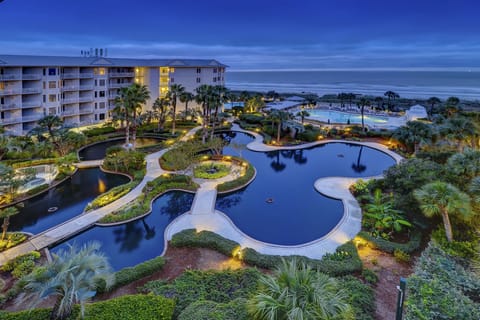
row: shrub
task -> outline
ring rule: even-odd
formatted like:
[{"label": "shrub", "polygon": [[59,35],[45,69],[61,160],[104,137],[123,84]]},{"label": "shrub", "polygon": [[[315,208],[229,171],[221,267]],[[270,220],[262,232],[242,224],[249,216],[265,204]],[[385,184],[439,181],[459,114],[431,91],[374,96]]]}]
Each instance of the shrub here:
[{"label": "shrub", "polygon": [[265,117],[259,114],[246,114],[244,113],[239,116],[240,121],[243,121],[249,124],[261,124]]},{"label": "shrub", "polygon": [[[174,307],[174,301],[160,296],[148,295],[125,295],[111,300],[87,304],[85,310],[85,315],[84,320],[103,320],[122,319],[129,320],[149,320],[153,319],[168,320],[172,319]],[[25,311],[10,313],[5,312],[0,314],[0,319],[9,320],[46,320],[50,319],[51,309],[34,309]],[[71,316],[65,320],[71,320],[78,319],[80,315],[80,309],[78,305],[75,305]]]},{"label": "shrub", "polygon": [[94,128],[83,131],[84,134],[88,137],[90,137],[102,135],[115,132],[117,130],[113,127],[97,127],[99,128]]},{"label": "shrub", "polygon": [[167,296],[175,299],[176,303],[175,310],[175,315],[178,316],[187,306],[196,301],[207,300],[219,303],[227,303],[234,299],[241,298],[246,298],[258,289],[258,281],[260,274],[256,269],[247,269],[217,271],[212,270],[206,271],[188,270],[178,277],[170,284],[166,284],[162,281],[154,281],[147,283],[143,290],[149,292],[153,292],[154,294]]},{"label": "shrub", "polygon": [[373,271],[367,268],[366,268],[362,270],[362,275],[366,282],[373,285],[377,283],[378,282],[378,278],[377,274]]},{"label": "shrub", "polygon": [[413,230],[410,237],[409,241],[405,243],[398,243],[379,238],[374,237],[367,232],[363,231],[359,232],[357,236],[358,237],[368,242],[368,245],[373,248],[389,253],[394,253],[395,250],[399,250],[409,254],[413,252],[419,248],[421,243],[422,235],[418,230]]},{"label": "shrub", "polygon": [[[356,248],[352,242],[347,242],[337,248],[336,252],[332,254],[327,254],[320,260],[312,259],[302,256],[290,256],[284,258],[296,258],[299,262],[303,262],[312,266],[312,268],[332,276],[338,276],[348,274],[362,270],[362,263],[358,255]],[[175,234],[170,242],[173,247],[203,247],[213,249],[231,257],[238,254],[239,244],[234,241],[221,237],[221,236],[209,231],[196,232],[195,229],[188,229]],[[240,253],[242,261],[254,266],[268,269],[272,269],[276,267],[284,257],[275,255],[267,255],[259,253],[255,250],[250,248],[244,248]]]},{"label": "shrub", "polygon": [[337,279],[340,288],[345,290],[347,297],[347,301],[352,308],[354,315],[354,319],[359,320],[371,320],[375,319],[374,315],[375,311],[375,300],[374,293],[373,289],[369,286],[364,284],[353,276],[348,275]]},{"label": "shrub", "polygon": [[202,300],[194,302],[187,306],[179,315],[178,320],[213,320],[211,319],[220,320],[247,320],[251,319],[248,314],[246,308],[246,299],[238,298],[226,303],[219,303],[207,300]]},{"label": "shrub", "polygon": [[242,187],[249,183],[251,179],[255,176],[255,168],[249,163],[245,161],[243,162],[248,164],[245,170],[245,175],[241,176],[234,180],[228,181],[221,184],[217,185],[217,191],[220,193],[225,193]]},{"label": "shrub", "polygon": [[27,239],[27,235],[23,233],[19,232],[8,232],[5,240],[1,241],[0,239],[0,252],[1,252],[17,245],[23,242]]},{"label": "shrub", "polygon": [[115,187],[111,189],[107,192],[102,194],[97,197],[91,202],[90,202],[84,210],[87,211],[99,208],[111,203],[127,194],[128,193],[139,184],[140,181],[132,181],[128,183]]},{"label": "shrub", "polygon": [[7,272],[11,272],[13,277],[18,279],[32,272],[35,267],[35,260],[39,259],[41,255],[38,251],[33,251],[29,253],[15,258],[9,261],[0,267],[0,271]]},{"label": "shrub", "polygon": [[445,231],[441,229],[437,229],[432,233],[432,237],[441,248],[447,253],[451,255],[456,256],[463,258],[473,258],[477,253],[476,243],[477,239],[474,238],[470,241],[459,241],[453,240],[450,242],[446,239]]},{"label": "shrub", "polygon": [[411,258],[409,254],[404,252],[404,251],[397,249],[395,249],[394,252],[394,256],[396,261],[398,262],[405,263],[409,262]]},{"label": "shrub", "polygon": [[16,169],[21,168],[40,165],[46,164],[50,164],[55,163],[57,159],[55,158],[50,158],[48,159],[38,159],[26,161],[18,162],[12,164],[12,168]]},{"label": "shrub", "polygon": [[107,170],[125,173],[131,176],[135,176],[135,173],[145,168],[145,154],[141,152],[137,151],[127,150],[118,151],[107,153],[102,166]]},{"label": "shrub", "polygon": [[154,258],[138,264],[136,266],[124,268],[120,270],[115,273],[115,282],[111,289],[117,288],[135,281],[142,278],[150,275],[162,269],[165,263],[165,259],[160,256],[155,258]]}]

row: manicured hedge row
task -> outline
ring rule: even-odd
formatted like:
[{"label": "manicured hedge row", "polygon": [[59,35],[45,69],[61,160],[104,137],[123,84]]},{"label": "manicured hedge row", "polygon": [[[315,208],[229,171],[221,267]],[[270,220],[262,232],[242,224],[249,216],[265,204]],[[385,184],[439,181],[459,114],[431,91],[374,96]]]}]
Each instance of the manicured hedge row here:
[{"label": "manicured hedge row", "polygon": [[140,180],[135,180],[128,183],[120,185],[111,189],[107,192],[102,194],[97,197],[90,203],[86,206],[85,211],[93,210],[107,205],[113,202],[122,197],[128,193],[140,183]]},{"label": "manicured hedge row", "polygon": [[201,300],[191,303],[188,307],[184,309],[178,317],[178,320],[249,320],[252,318],[248,315],[246,306],[247,300],[242,298],[238,298],[226,303],[219,303],[208,300]]},{"label": "manicured hedge row", "polygon": [[56,162],[59,159],[55,158],[50,158],[48,159],[37,159],[33,160],[25,161],[20,162],[12,163],[11,167],[15,169],[33,166],[48,164],[52,164]]},{"label": "manicured hedge row", "polygon": [[420,246],[422,238],[421,232],[417,231],[413,231],[409,242],[405,243],[397,243],[393,242],[380,238],[376,238],[372,236],[367,232],[361,231],[358,235],[358,237],[363,239],[369,242],[369,246],[374,247],[372,248],[378,249],[385,252],[392,253],[396,250],[402,251],[406,253],[411,253],[417,250]]},{"label": "manicured hedge row", "polygon": [[249,163],[245,161],[244,162],[248,164],[247,165],[246,170],[244,175],[234,180],[225,182],[221,184],[217,185],[217,191],[220,192],[229,192],[230,190],[234,190],[240,187],[244,186],[254,177],[255,173],[255,168]]},{"label": "manicured hedge row", "polygon": [[[253,249],[249,248],[243,249],[240,254],[242,261],[254,266],[269,269],[275,268],[280,262],[282,258],[295,258],[301,262],[307,263],[315,269],[332,276],[337,276],[350,274],[356,272],[361,271],[363,266],[355,246],[351,241],[346,244],[339,246],[334,254],[327,254],[320,260],[312,259],[302,256],[293,256],[285,257],[274,255],[267,255],[259,253]],[[203,247],[212,249],[231,257],[239,254],[238,250],[239,244],[232,240],[226,239],[221,236],[209,231],[202,231],[197,233],[195,229],[188,229],[175,234],[169,244],[175,247]]]},{"label": "manicured hedge row", "polygon": [[[168,320],[172,319],[174,308],[174,301],[161,296],[149,295],[128,295],[113,299],[106,301],[98,302],[86,305],[84,320],[115,320],[119,319],[126,320],[150,320],[155,319],[164,320]],[[0,313],[0,320],[50,320],[51,309],[32,309],[34,310],[11,313]],[[76,305],[71,316],[66,320],[74,320],[79,318],[80,314],[79,306]]]},{"label": "manicured hedge row", "polygon": [[104,135],[110,133],[116,132],[116,129],[113,127],[96,127],[98,128],[94,128],[83,131],[83,132],[87,137],[91,137],[95,136]]},{"label": "manicured hedge row", "polygon": [[165,264],[165,259],[159,255],[158,257],[148,260],[133,267],[124,268],[115,273],[115,283],[113,288],[117,288],[130,283],[137,280],[161,270]]}]

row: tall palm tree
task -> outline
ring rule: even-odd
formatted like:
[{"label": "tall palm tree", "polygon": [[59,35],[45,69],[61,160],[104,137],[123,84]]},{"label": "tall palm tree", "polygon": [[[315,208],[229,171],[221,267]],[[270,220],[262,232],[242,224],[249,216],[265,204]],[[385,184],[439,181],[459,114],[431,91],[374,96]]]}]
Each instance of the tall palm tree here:
[{"label": "tall palm tree", "polygon": [[204,145],[206,141],[207,131],[207,125],[209,121],[210,108],[211,104],[212,86],[208,85],[202,85],[196,88],[196,92],[195,101],[202,106],[202,142]]},{"label": "tall palm tree", "polygon": [[382,109],[383,103],[383,97],[379,96],[377,96],[377,98],[376,96],[374,100],[377,104],[377,108],[380,110]]},{"label": "tall palm tree", "polygon": [[472,211],[470,205],[470,199],[468,195],[462,192],[457,188],[451,184],[440,181],[434,181],[414,191],[414,196],[420,204],[420,207],[425,216],[430,217],[437,215],[441,215],[445,229],[447,239],[450,243],[453,239],[453,234],[449,215],[454,214],[464,220],[468,220],[472,214]]},{"label": "tall palm tree", "polygon": [[166,119],[168,108],[170,104],[168,97],[160,97],[155,100],[153,105],[152,108],[154,111],[156,115],[156,117],[158,121],[158,131],[162,131],[163,130]]},{"label": "tall palm tree", "polygon": [[430,121],[432,119],[435,106],[435,105],[440,103],[442,101],[437,97],[430,97],[426,102],[430,105],[429,114]]},{"label": "tall palm tree", "polygon": [[103,281],[107,289],[114,283],[114,277],[107,259],[99,250],[100,245],[97,241],[83,246],[78,250],[75,246],[71,246],[66,250],[59,250],[57,254],[53,254],[53,260],[49,262],[39,271],[35,271],[23,278],[25,284],[24,291],[20,296],[18,302],[23,303],[30,300],[32,308],[49,296],[56,296],[56,302],[52,310],[51,319],[66,319],[72,312],[74,304],[79,303],[81,307],[81,313],[83,318],[85,303],[90,299],[96,295],[96,292]]},{"label": "tall palm tree", "polygon": [[128,87],[127,95],[128,103],[126,104],[129,108],[128,111],[132,116],[132,147],[135,148],[136,138],[136,131],[138,123],[137,118],[140,114],[142,110],[142,106],[146,103],[149,98],[150,100],[150,93],[147,86],[135,83]]},{"label": "tall palm tree", "polygon": [[117,96],[114,101],[115,106],[112,112],[117,115],[119,119],[123,119],[125,126],[125,135],[126,137],[125,144],[128,145],[130,144],[130,114],[129,110],[131,109],[129,105],[128,95],[129,93],[128,87],[124,87],[120,89],[120,90]]},{"label": "tall palm tree", "polygon": [[396,100],[395,99],[400,97],[399,94],[398,94],[394,92],[389,90],[384,93],[384,97],[385,95],[388,99],[387,105],[388,105],[390,111],[392,108],[392,101]]},{"label": "tall palm tree", "polygon": [[260,278],[261,287],[260,292],[251,298],[247,304],[247,308],[253,319],[262,320],[319,319],[353,319],[351,307],[346,301],[346,295],[344,290],[340,289],[335,279],[312,269],[306,264],[300,264],[295,260],[288,262],[284,259],[273,275],[265,275]]},{"label": "tall palm tree", "polygon": [[229,94],[229,90],[226,87],[218,85],[212,88],[212,93],[211,98],[212,104],[214,108],[214,113],[212,125],[211,139],[213,139],[216,124],[218,121],[218,111],[220,106],[223,106],[224,103],[228,101]]},{"label": "tall palm tree", "polygon": [[9,218],[14,215],[18,214],[18,209],[12,206],[13,207],[8,207],[1,210],[0,211],[0,218],[3,218],[2,231],[2,235],[1,239],[4,240],[6,236],[9,224]]},{"label": "tall palm tree", "polygon": [[172,135],[176,134],[175,133],[176,115],[176,111],[177,99],[185,92],[185,88],[182,85],[178,84],[174,84],[170,86],[169,95],[170,100],[172,105],[173,120],[172,125]]},{"label": "tall palm tree", "polygon": [[185,107],[184,120],[185,122],[187,120],[188,112],[188,103],[194,100],[194,96],[192,93],[185,91],[180,95],[180,97],[179,98],[182,103],[185,103]]},{"label": "tall palm tree", "polygon": [[305,116],[306,117],[310,116],[310,112],[309,114],[306,110],[302,110],[300,111],[296,114],[296,115],[300,117],[301,117],[301,122],[303,126],[304,123]]},{"label": "tall palm tree", "polygon": [[285,111],[279,110],[275,110],[271,112],[272,123],[273,121],[277,123],[277,133],[276,142],[278,143],[280,142],[280,138],[281,130],[283,124],[286,120],[290,119],[290,113]]},{"label": "tall palm tree", "polygon": [[362,97],[358,103],[360,108],[361,113],[362,127],[362,131],[365,131],[364,116],[364,110],[366,106],[370,106],[371,104],[371,102],[367,99]]},{"label": "tall palm tree", "polygon": [[357,161],[353,163],[352,164],[351,166],[354,171],[360,173],[366,170],[367,167],[363,164],[361,162],[361,158],[363,149],[363,145],[361,146],[360,147],[359,152],[357,157]]},{"label": "tall palm tree", "polygon": [[477,131],[475,127],[475,123],[470,119],[465,117],[460,116],[457,116],[447,119],[440,130],[443,136],[452,141],[458,146],[458,150],[461,151],[466,143],[470,142],[471,147],[475,145],[475,140]]}]

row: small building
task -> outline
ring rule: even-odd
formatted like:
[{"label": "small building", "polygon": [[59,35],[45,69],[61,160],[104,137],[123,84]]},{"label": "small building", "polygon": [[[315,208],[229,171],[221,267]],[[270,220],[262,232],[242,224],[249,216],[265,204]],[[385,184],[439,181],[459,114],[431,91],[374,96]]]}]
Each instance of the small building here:
[{"label": "small building", "polygon": [[406,121],[415,121],[413,120],[428,118],[428,115],[425,107],[421,105],[418,104],[413,106],[408,110],[406,111],[405,115]]}]

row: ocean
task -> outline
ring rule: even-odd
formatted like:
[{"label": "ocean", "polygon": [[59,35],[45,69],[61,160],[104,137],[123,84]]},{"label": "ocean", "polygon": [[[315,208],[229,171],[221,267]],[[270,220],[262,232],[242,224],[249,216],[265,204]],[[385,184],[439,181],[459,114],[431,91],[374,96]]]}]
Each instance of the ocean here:
[{"label": "ocean", "polygon": [[348,92],[378,96],[382,96],[386,91],[391,90],[406,98],[428,98],[434,96],[444,99],[453,96],[472,101],[480,100],[480,72],[446,71],[226,71],[226,86],[233,90],[266,91],[273,90],[280,93],[314,93],[321,96],[327,94],[337,94],[341,92]]}]

